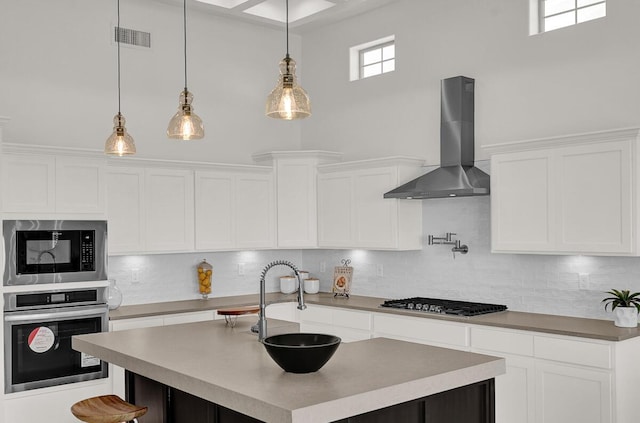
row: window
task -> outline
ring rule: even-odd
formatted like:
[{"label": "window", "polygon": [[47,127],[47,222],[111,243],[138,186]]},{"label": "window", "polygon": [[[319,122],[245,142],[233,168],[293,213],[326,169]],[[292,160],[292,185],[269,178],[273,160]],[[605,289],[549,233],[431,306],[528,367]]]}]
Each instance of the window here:
[{"label": "window", "polygon": [[350,48],[350,80],[352,81],[391,72],[395,70],[395,42],[394,35]]},{"label": "window", "polygon": [[539,32],[546,32],[599,18],[606,16],[606,0],[536,0],[540,3],[538,4],[539,20]]}]

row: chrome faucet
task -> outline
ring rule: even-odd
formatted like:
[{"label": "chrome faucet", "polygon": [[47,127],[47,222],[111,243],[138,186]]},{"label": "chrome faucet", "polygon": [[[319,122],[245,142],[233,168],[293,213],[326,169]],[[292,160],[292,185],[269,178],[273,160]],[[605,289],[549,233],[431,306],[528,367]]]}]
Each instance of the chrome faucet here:
[{"label": "chrome faucet", "polygon": [[261,343],[267,335],[267,324],[265,310],[266,310],[265,287],[265,278],[268,271],[273,267],[280,265],[286,266],[292,269],[299,282],[298,297],[298,309],[303,310],[307,308],[304,302],[303,291],[303,284],[300,278],[299,271],[295,265],[288,261],[278,260],[267,264],[260,274],[260,300],[259,319],[256,325],[251,330],[258,333],[258,339]]}]

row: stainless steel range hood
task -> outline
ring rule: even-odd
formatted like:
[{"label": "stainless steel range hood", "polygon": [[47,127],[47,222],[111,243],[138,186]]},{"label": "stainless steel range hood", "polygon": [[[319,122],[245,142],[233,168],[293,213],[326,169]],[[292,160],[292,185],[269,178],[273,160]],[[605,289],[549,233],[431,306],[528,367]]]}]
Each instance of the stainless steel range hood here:
[{"label": "stainless steel range hood", "polygon": [[490,191],[490,182],[489,175],[474,166],[474,79],[462,76],[441,80],[441,162],[440,167],[401,186],[384,194],[384,198],[419,199],[488,195]]}]

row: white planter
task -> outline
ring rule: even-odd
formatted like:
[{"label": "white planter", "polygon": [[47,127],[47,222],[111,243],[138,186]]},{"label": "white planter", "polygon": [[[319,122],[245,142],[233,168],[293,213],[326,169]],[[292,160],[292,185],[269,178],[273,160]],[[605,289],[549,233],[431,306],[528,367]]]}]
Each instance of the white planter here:
[{"label": "white planter", "polygon": [[614,311],[615,315],[615,319],[614,324],[619,327],[638,327],[638,310],[634,307],[617,307]]}]

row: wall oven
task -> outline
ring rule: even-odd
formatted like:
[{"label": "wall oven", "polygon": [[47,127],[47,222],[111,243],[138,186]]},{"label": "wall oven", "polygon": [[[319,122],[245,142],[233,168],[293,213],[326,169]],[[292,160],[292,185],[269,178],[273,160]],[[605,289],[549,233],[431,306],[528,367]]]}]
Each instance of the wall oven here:
[{"label": "wall oven", "polygon": [[77,352],[71,348],[71,336],[99,332],[108,331],[107,287],[4,293],[4,321],[5,393],[18,392],[33,389],[108,377],[108,364],[88,354]]},{"label": "wall oven", "polygon": [[5,268],[3,282],[5,286],[51,283],[106,280],[107,246],[107,221],[45,220],[3,220],[3,232],[5,252]]}]

